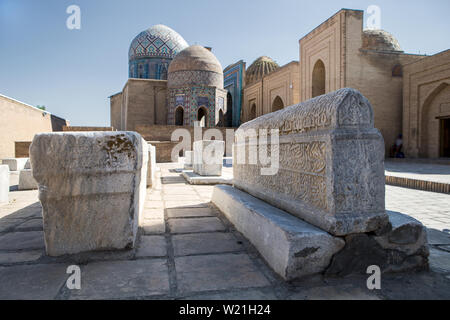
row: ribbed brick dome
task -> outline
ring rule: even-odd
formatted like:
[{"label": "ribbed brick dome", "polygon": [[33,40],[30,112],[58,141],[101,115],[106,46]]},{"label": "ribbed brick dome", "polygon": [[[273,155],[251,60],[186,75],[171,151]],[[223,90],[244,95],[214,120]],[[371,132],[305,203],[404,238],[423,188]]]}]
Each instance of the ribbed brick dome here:
[{"label": "ribbed brick dome", "polygon": [[261,79],[261,78],[279,68],[279,66],[274,60],[266,56],[262,56],[257,59],[247,68],[246,73],[246,84],[250,84]]},{"label": "ribbed brick dome", "polygon": [[363,40],[362,38],[363,43],[362,47],[363,49],[380,51],[402,51],[399,43],[395,37],[389,33],[380,29],[375,30],[364,30],[363,33]]}]

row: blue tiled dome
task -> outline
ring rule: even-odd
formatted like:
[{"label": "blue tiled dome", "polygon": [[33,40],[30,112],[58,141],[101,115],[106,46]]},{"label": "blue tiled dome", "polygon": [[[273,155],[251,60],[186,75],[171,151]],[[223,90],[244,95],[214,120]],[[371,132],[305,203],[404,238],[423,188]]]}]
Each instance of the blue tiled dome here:
[{"label": "blue tiled dome", "polygon": [[155,25],[137,35],[131,43],[129,51],[129,61],[146,57],[165,58],[172,59],[177,53],[188,47],[187,42],[174,30],[164,25]]}]

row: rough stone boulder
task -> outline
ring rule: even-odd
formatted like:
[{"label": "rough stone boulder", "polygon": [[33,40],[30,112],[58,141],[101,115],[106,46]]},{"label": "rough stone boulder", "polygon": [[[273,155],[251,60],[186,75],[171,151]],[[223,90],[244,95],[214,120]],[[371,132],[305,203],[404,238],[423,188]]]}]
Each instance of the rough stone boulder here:
[{"label": "rough stone boulder", "polygon": [[[349,88],[344,88],[257,118],[242,125],[235,134],[233,157],[234,186],[249,193],[318,227],[334,235],[343,236],[354,233],[370,232],[384,227],[389,222],[385,210],[384,142],[380,132],[374,126],[373,110],[368,100],[359,91]],[[260,160],[252,163],[250,157],[242,156],[251,154],[260,156],[265,153],[272,159],[277,159],[273,154],[278,155],[278,163],[271,163],[277,170],[270,174],[262,174],[262,169],[269,165]],[[267,132],[272,132],[268,139],[261,139]],[[278,131],[279,138],[274,140],[275,135],[272,130]]]},{"label": "rough stone boulder", "polygon": [[326,272],[327,274],[344,276],[353,273],[366,273],[367,266],[374,265],[378,265],[383,272],[397,272],[426,270],[428,267],[428,257],[429,253],[427,241],[426,229],[418,220],[403,214],[396,212],[388,211],[390,225],[376,234],[356,234],[345,236],[345,248],[336,254]]},{"label": "rough stone boulder", "polygon": [[147,143],[136,132],[64,132],[62,133],[44,133],[35,135],[30,150],[33,175],[39,185],[39,198],[42,203],[46,251],[48,255],[55,256],[97,250],[106,250],[130,248],[134,246],[138,224],[138,218],[145,200],[148,153]]}]

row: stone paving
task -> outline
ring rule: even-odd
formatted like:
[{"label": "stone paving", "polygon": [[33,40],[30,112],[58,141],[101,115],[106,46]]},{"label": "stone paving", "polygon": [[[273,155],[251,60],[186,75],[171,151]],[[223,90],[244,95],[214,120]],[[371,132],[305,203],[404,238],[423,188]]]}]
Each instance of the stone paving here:
[{"label": "stone paving", "polygon": [[388,175],[412,179],[444,183],[450,184],[450,165],[441,164],[435,163],[418,163],[411,161],[393,161],[385,160],[385,174]]},{"label": "stone paving", "polygon": [[[386,209],[409,214],[422,221],[429,227],[429,241],[431,245],[431,272],[382,275],[382,290],[367,290],[365,275],[340,278],[327,278],[318,276],[287,283],[274,274],[250,243],[239,233],[210,202],[213,186],[188,185],[179,173],[175,172],[176,164],[160,164],[161,176],[154,190],[148,192],[139,238],[136,249],[113,252],[101,252],[54,258],[45,255],[40,204],[37,200],[37,190],[10,192],[10,203],[0,207],[0,299],[450,299],[450,234],[440,231],[450,229],[450,195],[386,186]],[[67,267],[73,263],[81,267],[81,290],[69,290],[65,283],[69,276],[66,272]]]},{"label": "stone paving", "polygon": [[450,233],[450,195],[446,194],[417,190],[386,185],[386,209],[388,210],[400,212],[411,216],[422,222],[426,227]]}]

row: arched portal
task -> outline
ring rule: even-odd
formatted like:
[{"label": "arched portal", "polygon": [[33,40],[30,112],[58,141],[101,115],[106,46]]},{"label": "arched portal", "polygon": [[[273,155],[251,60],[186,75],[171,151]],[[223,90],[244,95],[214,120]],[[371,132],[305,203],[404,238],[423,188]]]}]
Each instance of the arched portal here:
[{"label": "arched portal", "polygon": [[200,126],[203,127],[207,127],[208,123],[207,118],[207,111],[204,107],[200,107],[197,112],[197,120],[200,121]]},{"label": "arched portal", "polygon": [[325,94],[325,78],[326,80],[325,68],[324,63],[319,59],[315,64],[313,69],[312,78],[312,96],[313,98],[320,95]]},{"label": "arched portal", "polygon": [[175,115],[175,125],[177,125],[182,126],[184,123],[184,111],[183,107],[179,106],[176,110]]},{"label": "arched portal", "polygon": [[256,117],[256,105],[254,104],[253,103],[250,109],[249,120],[255,119]]},{"label": "arched portal", "polygon": [[284,108],[284,104],[282,100],[279,96],[276,96],[276,97],[273,102],[272,105],[272,112],[280,110]]},{"label": "arched portal", "polygon": [[233,115],[232,116],[233,111],[233,101],[232,96],[229,91],[227,94],[227,107],[226,118],[226,122],[223,126],[232,127],[233,125],[232,121]]},{"label": "arched portal", "polygon": [[224,125],[224,114],[221,108],[219,111],[219,120],[218,125],[219,127],[223,127]]},{"label": "arched portal", "polygon": [[435,158],[440,157],[450,157],[450,85],[446,83],[442,83],[426,98],[421,112],[420,141],[420,156],[423,157]]}]

